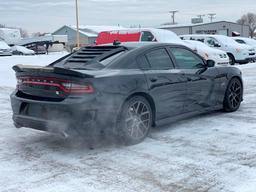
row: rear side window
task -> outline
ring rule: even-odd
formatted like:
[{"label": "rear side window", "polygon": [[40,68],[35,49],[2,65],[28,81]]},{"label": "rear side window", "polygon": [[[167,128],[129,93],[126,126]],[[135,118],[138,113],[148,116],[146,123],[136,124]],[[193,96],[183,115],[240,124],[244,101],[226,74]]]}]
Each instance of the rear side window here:
[{"label": "rear side window", "polygon": [[173,68],[173,64],[171,59],[170,58],[169,54],[167,53],[166,49],[162,48],[150,52],[146,54],[147,61],[149,62],[150,66],[151,69],[158,70],[170,69]]},{"label": "rear side window", "polygon": [[171,51],[177,63],[181,69],[195,69],[202,68],[202,67],[204,64],[203,60],[198,56],[192,52],[186,49],[182,48],[170,48]]},{"label": "rear side window", "polygon": [[245,41],[244,41],[240,39],[236,39],[237,42],[241,44],[246,44]]}]

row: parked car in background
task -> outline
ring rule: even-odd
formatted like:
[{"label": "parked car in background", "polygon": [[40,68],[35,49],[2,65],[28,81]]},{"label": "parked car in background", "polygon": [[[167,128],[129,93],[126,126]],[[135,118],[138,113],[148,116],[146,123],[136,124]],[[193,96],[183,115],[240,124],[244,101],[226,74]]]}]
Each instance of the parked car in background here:
[{"label": "parked car in background", "polygon": [[106,31],[99,33],[98,37],[96,39],[96,45],[108,44],[112,44],[114,41],[125,42],[151,42],[168,43],[172,43],[186,46],[193,50],[195,50],[195,46],[192,45],[182,41],[176,34],[169,30],[162,29],[148,28],[132,28],[130,29],[126,29],[110,31]]},{"label": "parked car in background", "polygon": [[35,52],[34,51],[27,48],[23,46],[21,46],[15,45],[17,46],[13,46],[11,47],[12,51],[12,54],[15,55],[35,55]]},{"label": "parked car in background", "polygon": [[50,47],[49,45],[48,51],[51,52],[59,52],[66,51],[65,48],[64,44],[60,43],[56,43],[52,44]]},{"label": "parked car in background", "polygon": [[244,64],[249,62],[255,59],[256,56],[255,49],[251,46],[237,43],[235,40],[230,37],[229,37],[222,35],[212,35],[202,34],[198,35],[196,34],[193,34],[189,35],[180,35],[181,39],[188,40],[196,40],[200,41],[213,48],[219,49],[223,51],[227,52],[228,56],[229,56],[230,62],[232,65],[236,63]]},{"label": "parked car in background", "polygon": [[10,47],[11,46],[7,46],[9,45],[3,41],[0,40],[0,56],[11,56],[12,55],[12,51]]},{"label": "parked car in background", "polygon": [[150,131],[151,127],[163,125],[193,115],[221,109],[227,112],[234,112],[239,108],[243,98],[243,87],[241,71],[237,68],[229,66],[215,66],[212,60],[206,61],[187,47],[175,44],[149,43],[128,43],[115,46],[106,45],[102,46],[91,46],[83,47],[79,50],[56,61],[46,67],[17,65],[12,68],[16,71],[17,83],[17,88],[11,95],[14,123],[17,128],[25,127],[67,135],[77,132],[81,136],[85,135],[89,136],[103,133],[117,137],[126,144],[136,144],[144,140]]},{"label": "parked car in background", "polygon": [[232,37],[235,41],[241,44],[246,44],[251,46],[255,48],[253,49],[256,49],[256,40],[251,38],[239,37]]},{"label": "parked car in background", "polygon": [[43,45],[39,45],[33,44],[29,46],[26,46],[26,48],[27,48],[34,51],[36,55],[37,54],[46,54],[47,52],[46,47]]},{"label": "parked car in background", "polygon": [[206,60],[214,60],[216,64],[221,65],[229,64],[229,58],[226,52],[225,52],[221,50],[215,49],[208,46],[202,42],[194,40],[184,40],[186,43],[191,44],[191,45],[196,47],[196,52]]}]

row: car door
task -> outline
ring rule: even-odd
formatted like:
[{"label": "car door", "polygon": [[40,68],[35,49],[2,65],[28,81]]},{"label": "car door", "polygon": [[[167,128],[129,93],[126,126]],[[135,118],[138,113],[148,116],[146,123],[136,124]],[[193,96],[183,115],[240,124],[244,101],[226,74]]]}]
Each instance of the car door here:
[{"label": "car door", "polygon": [[217,100],[215,96],[218,88],[217,82],[218,70],[214,67],[206,67],[205,61],[198,55],[191,51],[185,48],[175,47],[170,47],[170,51],[174,59],[178,69],[180,69],[184,76],[186,80],[186,89],[187,93],[186,96],[186,100],[184,110],[187,112],[202,110],[203,109],[217,105]]},{"label": "car door", "polygon": [[153,98],[155,102],[156,110],[156,120],[159,120],[173,116],[183,113],[183,109],[185,100],[186,93],[185,88],[185,78],[180,74],[180,70],[174,68],[174,65],[166,48],[162,47],[148,51],[139,58],[140,65],[143,70],[147,80],[150,94]]}]

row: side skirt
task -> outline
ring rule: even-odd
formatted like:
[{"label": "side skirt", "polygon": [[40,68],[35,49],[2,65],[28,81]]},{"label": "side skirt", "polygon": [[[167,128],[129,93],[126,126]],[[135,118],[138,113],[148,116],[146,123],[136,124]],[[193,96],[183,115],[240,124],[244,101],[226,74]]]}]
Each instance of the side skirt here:
[{"label": "side skirt", "polygon": [[163,126],[168,124],[173,123],[177,121],[184,120],[184,119],[192,117],[197,115],[204,114],[208,112],[217,111],[217,110],[221,110],[223,107],[222,105],[218,105],[216,106],[207,108],[203,110],[192,112],[184,113],[180,115],[176,115],[176,116],[163,119],[156,121],[155,126],[155,127],[159,126]]}]

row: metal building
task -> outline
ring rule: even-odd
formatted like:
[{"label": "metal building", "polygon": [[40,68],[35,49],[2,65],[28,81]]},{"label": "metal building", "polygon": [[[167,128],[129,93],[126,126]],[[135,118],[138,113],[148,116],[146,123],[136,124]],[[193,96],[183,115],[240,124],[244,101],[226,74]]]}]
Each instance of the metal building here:
[{"label": "metal building", "polygon": [[247,25],[241,25],[233,22],[223,21],[217,21],[219,22],[203,23],[199,24],[181,25],[168,25],[164,26],[164,25],[159,28],[163,29],[167,29],[170,30],[174,32],[178,35],[193,34],[218,34],[230,36],[236,36],[249,37],[249,26]]},{"label": "metal building", "polygon": [[[81,46],[82,46],[94,43],[97,37],[99,32],[113,30],[123,29],[123,27],[117,26],[81,26],[83,25],[79,26],[80,38],[80,42]],[[76,46],[76,26],[69,26],[65,25],[63,26],[51,34],[54,35],[67,35],[68,39],[68,41],[66,45],[68,47],[72,50],[72,48]]]}]

